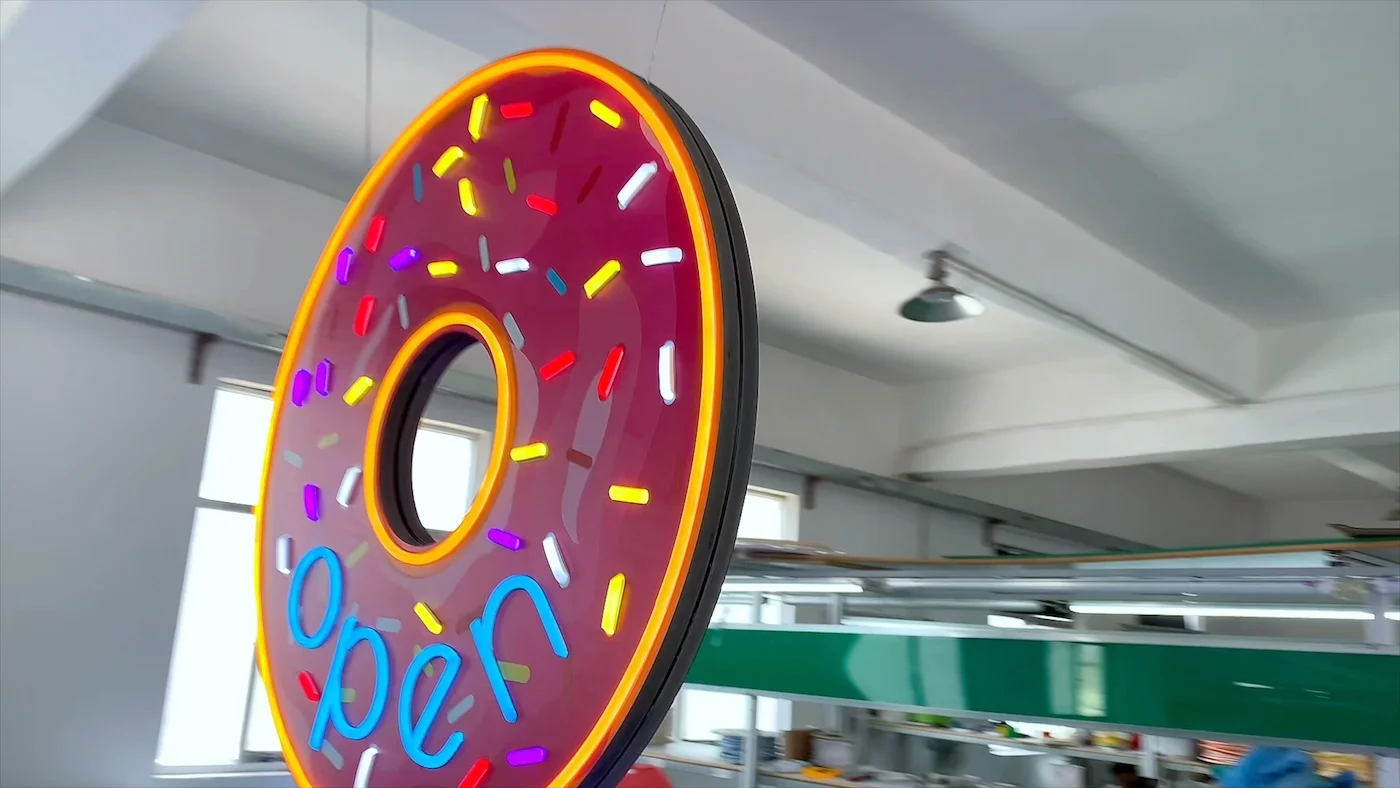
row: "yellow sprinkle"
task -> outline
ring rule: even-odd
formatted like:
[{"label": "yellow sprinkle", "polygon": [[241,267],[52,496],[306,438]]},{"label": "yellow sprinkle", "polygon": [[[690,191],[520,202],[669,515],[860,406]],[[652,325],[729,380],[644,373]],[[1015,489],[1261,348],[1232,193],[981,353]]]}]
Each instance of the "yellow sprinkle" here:
[{"label": "yellow sprinkle", "polygon": [[617,260],[609,260],[584,283],[584,290],[587,298],[592,299],[607,284],[621,272],[621,263]]},{"label": "yellow sprinkle", "polygon": [[464,178],[459,180],[459,198],[462,209],[468,216],[475,216],[478,211],[476,200],[473,187],[470,181]]},{"label": "yellow sprinkle", "polygon": [[465,158],[465,153],[461,147],[453,145],[449,147],[442,153],[434,164],[432,169],[436,177],[443,178],[451,168]]},{"label": "yellow sprinkle", "polygon": [[609,581],[602,618],[602,629],[609,637],[613,636],[616,632],[621,612],[626,583],[624,575],[620,573],[613,576]]},{"label": "yellow sprinkle", "polygon": [[641,505],[646,505],[649,501],[649,491],[643,488],[637,488],[618,485],[614,485],[609,487],[609,496],[613,501]]},{"label": "yellow sprinkle", "polygon": [[504,172],[509,193],[514,194],[517,187],[516,178],[511,159],[507,157],[503,163]]},{"label": "yellow sprinkle", "polygon": [[361,376],[349,387],[343,396],[344,401],[348,404],[353,406],[360,402],[372,388],[375,382],[367,376]]},{"label": "yellow sprinkle", "polygon": [[481,137],[485,120],[489,106],[489,100],[486,94],[480,94],[473,99],[469,120],[468,129],[473,141],[478,141]]},{"label": "yellow sprinkle", "polygon": [[422,601],[415,603],[413,610],[424,625],[432,634],[437,635],[441,634],[443,630],[443,626],[432,610]]},{"label": "yellow sprinkle", "polygon": [[500,661],[498,665],[501,671],[502,678],[506,681],[514,683],[528,683],[531,677],[531,669],[526,665],[510,662]]},{"label": "yellow sprinkle", "polygon": [[[434,669],[431,661],[426,665],[424,667],[424,673],[430,677],[434,675]],[[414,656],[416,657],[423,649],[421,645],[414,645]]]},{"label": "yellow sprinkle", "polygon": [[621,115],[597,99],[590,102],[590,112],[601,120],[614,128],[620,127],[621,121]]},{"label": "yellow sprinkle", "polygon": [[542,442],[537,442],[512,448],[510,454],[512,461],[519,462],[525,462],[533,460],[542,459],[548,457],[549,451],[548,445]]},{"label": "yellow sprinkle", "polygon": [[445,278],[455,276],[459,271],[458,266],[455,262],[446,260],[430,262],[427,267],[430,276],[434,278]]},{"label": "yellow sprinkle", "polygon": [[334,445],[339,442],[339,437],[338,433],[330,433],[319,439],[317,443],[317,448],[324,449]]},{"label": "yellow sprinkle", "polygon": [[352,688],[343,688],[341,692],[341,699],[343,703],[350,703],[354,702],[357,696],[356,690]]},{"label": "yellow sprinkle", "polygon": [[346,557],[345,564],[347,568],[352,568],[364,557],[368,550],[369,546],[368,542],[362,542]]}]

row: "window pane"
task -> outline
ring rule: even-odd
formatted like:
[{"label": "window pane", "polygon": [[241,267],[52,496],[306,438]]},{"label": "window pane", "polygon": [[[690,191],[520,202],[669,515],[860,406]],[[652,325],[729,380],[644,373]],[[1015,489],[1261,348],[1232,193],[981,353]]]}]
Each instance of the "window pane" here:
[{"label": "window pane", "polygon": [[211,765],[238,761],[256,628],[253,581],[255,553],[253,516],[247,514],[201,509],[196,511],[178,619],[156,761],[166,765]]},{"label": "window pane", "polygon": [[776,497],[750,492],[746,496],[738,532],[738,538],[777,540],[787,538],[784,529],[784,520],[785,500]]},{"label": "window pane", "polygon": [[265,685],[259,674],[255,679],[249,711],[245,748],[248,752],[261,753],[281,753],[281,745],[275,726]]},{"label": "window pane", "polygon": [[206,499],[250,505],[256,504],[260,493],[261,476],[272,413],[272,400],[266,395],[237,390],[218,389],[215,393],[200,487],[199,496]]},{"label": "window pane", "polygon": [[420,520],[426,529],[441,532],[453,531],[458,527],[470,507],[474,496],[473,481],[473,460],[474,440],[467,435],[432,429],[420,428],[417,433],[412,462],[412,478],[414,499]]}]

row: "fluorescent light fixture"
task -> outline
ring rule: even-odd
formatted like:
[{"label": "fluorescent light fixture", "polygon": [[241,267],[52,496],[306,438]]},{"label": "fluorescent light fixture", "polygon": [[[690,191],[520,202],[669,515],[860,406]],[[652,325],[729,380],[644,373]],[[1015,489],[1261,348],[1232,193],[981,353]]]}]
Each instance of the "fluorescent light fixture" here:
[{"label": "fluorescent light fixture", "polygon": [[823,594],[860,594],[864,589],[860,584],[850,581],[774,581],[752,580],[726,580],[722,588],[722,592],[744,593],[800,593]]},{"label": "fluorescent light fixture", "polygon": [[[1375,617],[1370,611],[1353,608],[1329,607],[1283,608],[1255,606],[1168,605],[1147,603],[1105,603],[1072,603],[1069,608],[1073,613],[1092,615],[1184,616],[1281,619],[1344,620],[1369,621]],[[1385,614],[1387,619],[1400,621],[1400,612],[1390,611]]]}]

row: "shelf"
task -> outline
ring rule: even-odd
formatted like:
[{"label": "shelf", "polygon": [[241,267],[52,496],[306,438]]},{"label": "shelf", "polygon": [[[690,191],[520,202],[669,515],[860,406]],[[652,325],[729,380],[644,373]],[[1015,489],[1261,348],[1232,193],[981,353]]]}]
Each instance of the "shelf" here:
[{"label": "shelf", "polygon": [[[1013,739],[995,735],[939,728],[922,724],[885,721],[873,721],[870,727],[875,730],[881,730],[919,737],[963,743],[1005,747],[1019,750],[1115,763],[1138,761],[1143,754],[1138,751],[1078,745],[1051,744],[1033,738]],[[1209,774],[1211,767],[1206,764],[1182,758],[1160,758],[1159,763],[1175,770]]]},{"label": "shelf", "polygon": [[[659,747],[648,747],[637,761],[664,768],[679,767],[683,770],[690,771],[721,779],[738,779],[744,768],[740,765],[718,759],[719,746],[687,745],[690,754],[682,754]],[[830,788],[862,788],[856,783],[838,778],[820,779],[793,773],[785,773],[766,768],[759,767],[760,788],[787,788],[791,785],[809,786],[814,785]],[[706,757],[703,750],[712,750],[714,755]]]}]

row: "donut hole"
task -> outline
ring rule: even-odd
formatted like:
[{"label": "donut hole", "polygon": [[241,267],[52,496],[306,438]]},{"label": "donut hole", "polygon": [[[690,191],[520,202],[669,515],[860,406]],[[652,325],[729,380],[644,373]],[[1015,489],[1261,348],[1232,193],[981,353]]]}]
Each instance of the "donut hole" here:
[{"label": "donut hole", "polygon": [[491,415],[473,412],[479,403],[465,403],[459,398],[444,394],[439,388],[449,371],[459,371],[488,381],[483,390],[495,390],[495,370],[486,348],[472,331],[462,328],[429,341],[410,364],[388,410],[381,435],[380,498],[384,506],[385,523],[396,538],[408,547],[426,547],[434,545],[460,526],[477,498],[488,446],[482,433],[464,434],[463,429],[489,429]]}]

